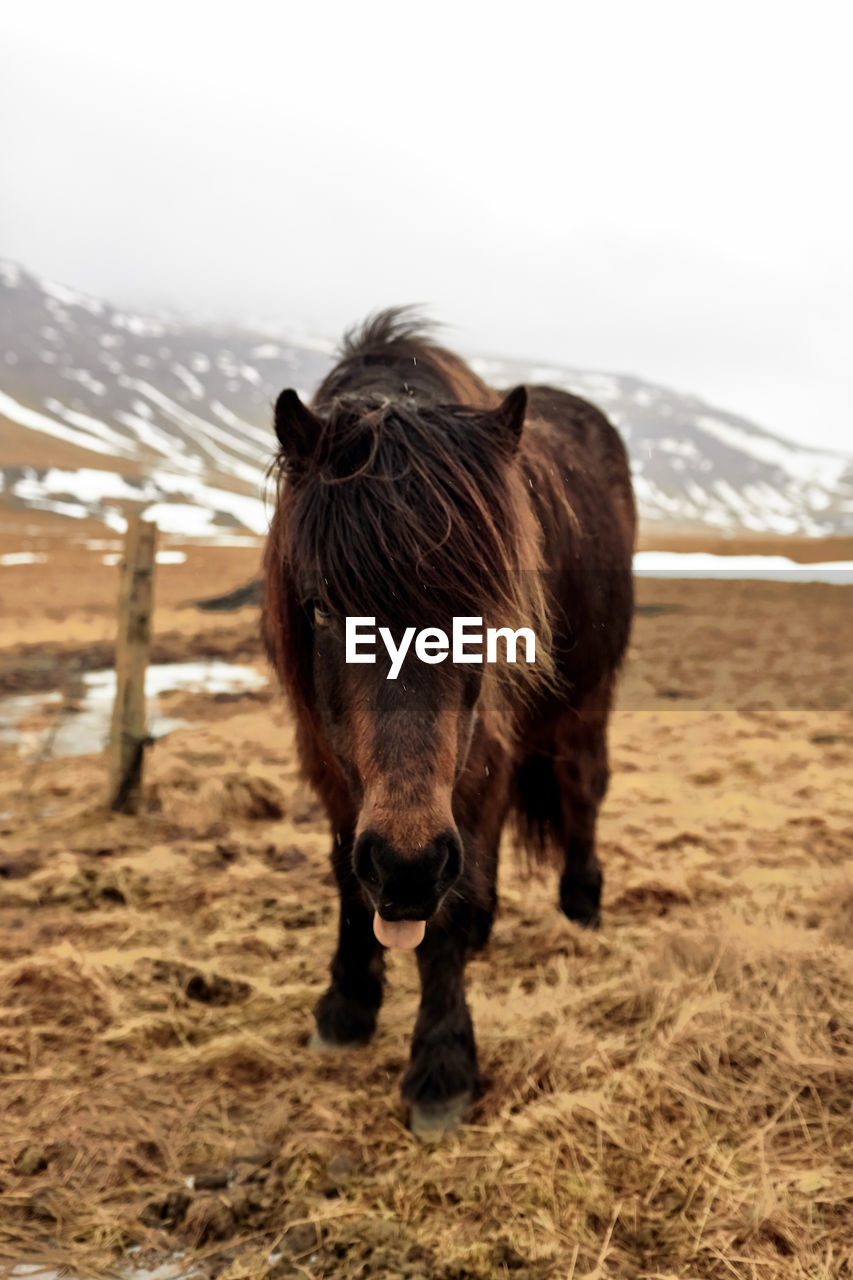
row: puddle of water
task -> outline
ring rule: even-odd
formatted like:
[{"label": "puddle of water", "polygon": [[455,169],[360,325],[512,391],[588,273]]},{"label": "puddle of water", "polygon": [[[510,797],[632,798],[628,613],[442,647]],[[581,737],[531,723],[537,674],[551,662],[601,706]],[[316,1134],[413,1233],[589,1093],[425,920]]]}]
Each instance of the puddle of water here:
[{"label": "puddle of water", "polygon": [[[58,710],[49,722],[29,729],[20,725],[29,717],[40,717],[41,709],[62,703],[62,695],[58,691],[0,698],[0,742],[17,743],[21,756],[32,759],[44,754],[55,758],[94,753],[103,749],[107,739],[115,694],[116,678],[113,669],[87,673],[82,677],[86,691],[78,710],[66,715]],[[211,693],[246,691],[266,687],[267,679],[251,667],[215,660],[152,665],[146,672],[147,723],[149,733],[155,738],[187,725],[187,721],[162,715],[157,700],[162,693],[176,690]]]}]

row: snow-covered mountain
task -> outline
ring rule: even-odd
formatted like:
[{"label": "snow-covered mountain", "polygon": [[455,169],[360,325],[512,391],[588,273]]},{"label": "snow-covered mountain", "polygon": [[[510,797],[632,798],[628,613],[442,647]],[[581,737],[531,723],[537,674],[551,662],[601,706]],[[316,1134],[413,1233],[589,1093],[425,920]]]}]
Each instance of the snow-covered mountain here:
[{"label": "snow-covered mountain", "polygon": [[[122,508],[135,503],[166,532],[196,535],[260,532],[266,530],[265,475],[272,456],[271,404],[280,388],[293,385],[308,396],[334,359],[331,343],[195,324],[171,317],[135,314],[33,276],[14,264],[0,261],[0,505],[77,517],[92,515],[114,529],[123,527]],[[474,368],[496,386],[541,382],[572,390],[598,404],[619,427],[628,443],[642,518],[678,529],[827,535],[853,532],[853,456],[796,445],[698,400],[635,378],[496,359],[473,359]]]},{"label": "snow-covered mountain", "polygon": [[597,404],[620,430],[630,454],[635,489],[641,516],[648,523],[667,524],[684,530],[833,536],[853,533],[853,454],[802,446],[764,430],[745,418],[714,408],[699,399],[631,376],[590,372],[514,361],[474,360],[478,372],[496,385],[511,385],[519,381],[546,383],[569,390]]}]

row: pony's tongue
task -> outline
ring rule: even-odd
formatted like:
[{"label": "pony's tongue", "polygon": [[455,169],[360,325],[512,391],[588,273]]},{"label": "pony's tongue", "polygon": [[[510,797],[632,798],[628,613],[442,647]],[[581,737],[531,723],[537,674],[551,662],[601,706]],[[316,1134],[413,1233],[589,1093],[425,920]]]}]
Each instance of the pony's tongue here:
[{"label": "pony's tongue", "polygon": [[373,925],[375,935],[381,944],[389,948],[410,949],[417,947],[424,938],[425,930],[425,921],[389,921],[382,918],[380,914],[375,912]]}]

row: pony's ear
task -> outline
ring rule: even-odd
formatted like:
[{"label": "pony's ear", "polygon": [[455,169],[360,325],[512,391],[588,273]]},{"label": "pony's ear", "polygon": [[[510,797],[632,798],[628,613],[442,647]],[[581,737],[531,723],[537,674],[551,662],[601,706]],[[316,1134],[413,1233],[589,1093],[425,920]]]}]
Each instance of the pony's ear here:
[{"label": "pony's ear", "polygon": [[281,392],[276,401],[274,415],[275,432],[286,458],[294,460],[303,460],[309,458],[314,451],[323,426],[321,419],[302,403],[297,392],[291,388]]},{"label": "pony's ear", "polygon": [[492,413],[493,420],[499,429],[511,454],[515,453],[518,447],[524,425],[528,399],[526,386],[520,385],[508,393],[497,410]]}]

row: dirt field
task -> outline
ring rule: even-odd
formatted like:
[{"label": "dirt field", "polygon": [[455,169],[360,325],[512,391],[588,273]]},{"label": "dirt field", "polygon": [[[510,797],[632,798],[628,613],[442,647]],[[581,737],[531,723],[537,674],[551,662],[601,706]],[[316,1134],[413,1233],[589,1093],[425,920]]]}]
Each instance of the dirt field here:
[{"label": "dirt field", "polygon": [[[178,1255],[201,1276],[410,1280],[732,1280],[851,1280],[853,1269],[853,694],[850,587],[764,583],[645,581],[611,739],[613,777],[599,832],[606,877],[603,930],[584,934],[557,913],[555,875],[528,876],[505,848],[499,916],[488,951],[469,967],[469,994],[486,1083],[468,1125],[438,1148],[422,1148],[406,1131],[398,1090],[418,995],[413,957],[393,954],[379,1030],[370,1047],[330,1056],[307,1049],[312,1007],[324,987],[335,930],[335,899],[326,865],[327,837],[317,804],[299,780],[287,716],[270,690],[234,695],[171,694],[163,708],[193,723],[155,744],[148,761],[145,812],[135,818],[108,816],[102,805],[105,777],[100,757],[22,760],[13,744],[0,747],[0,1265],[39,1260],[101,1277]],[[43,564],[0,567],[0,694],[62,690],[66,701],[35,708],[35,720],[71,714],[83,671],[110,663],[117,575],[97,550],[46,535]],[[155,658],[222,656],[262,665],[255,611],[204,616],[186,603],[241,583],[256,571],[257,548],[187,549],[187,563],[158,569]],[[0,553],[25,545],[7,537]]]}]

